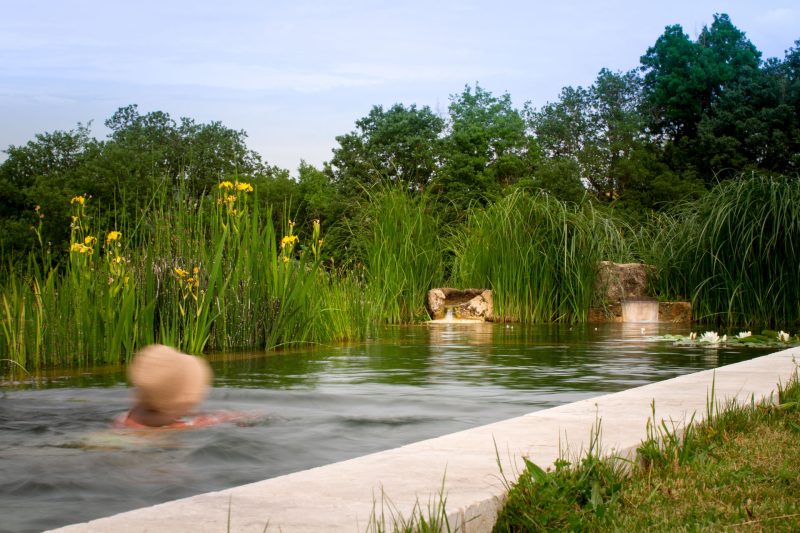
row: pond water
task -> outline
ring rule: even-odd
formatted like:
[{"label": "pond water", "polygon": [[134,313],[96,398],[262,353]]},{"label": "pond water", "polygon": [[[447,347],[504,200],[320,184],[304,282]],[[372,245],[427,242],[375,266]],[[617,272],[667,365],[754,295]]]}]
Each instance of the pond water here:
[{"label": "pond water", "polygon": [[615,324],[592,326],[508,326],[497,324],[443,324],[384,328],[377,339],[361,344],[273,354],[241,354],[211,357],[216,381],[203,410],[235,410],[250,414],[248,423],[189,430],[111,430],[110,421],[129,406],[130,394],[122,368],[45,375],[26,383],[0,382],[0,531],[38,531],[183,497],[277,476],[345,459],[591,397],[763,355],[770,350],[678,347],[648,339],[654,334],[687,333],[686,326],[646,324]]}]

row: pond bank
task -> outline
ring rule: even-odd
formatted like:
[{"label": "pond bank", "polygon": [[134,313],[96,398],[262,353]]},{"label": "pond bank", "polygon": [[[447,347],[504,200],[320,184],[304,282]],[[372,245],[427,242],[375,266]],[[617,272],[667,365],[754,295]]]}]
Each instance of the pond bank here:
[{"label": "pond bank", "polygon": [[346,461],[224,490],[200,495],[61,528],[61,532],[114,531],[223,531],[262,531],[268,522],[270,529],[288,531],[365,531],[377,501],[379,508],[383,493],[395,511],[408,517],[418,501],[424,509],[444,491],[451,526],[467,531],[490,531],[505,490],[498,464],[498,457],[509,480],[523,469],[522,455],[543,467],[554,464],[565,444],[574,455],[588,447],[593,427],[601,420],[602,446],[606,452],[629,453],[644,439],[653,401],[657,418],[684,421],[704,415],[713,383],[716,399],[759,399],[775,393],[778,382],[786,382],[796,369],[794,359],[800,355],[800,349],[794,348],[759,358],[557,407]]}]

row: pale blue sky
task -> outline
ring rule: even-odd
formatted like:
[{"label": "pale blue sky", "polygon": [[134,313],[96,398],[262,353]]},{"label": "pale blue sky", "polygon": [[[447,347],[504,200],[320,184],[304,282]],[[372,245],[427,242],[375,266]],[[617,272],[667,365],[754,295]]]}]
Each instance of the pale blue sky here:
[{"label": "pale blue sky", "polygon": [[507,91],[518,106],[529,100],[537,107],[556,99],[562,86],[591,84],[602,67],[625,71],[638,65],[639,58],[668,25],[679,23],[692,38],[719,12],[725,12],[767,57],[781,57],[800,35],[800,5],[795,1],[572,1],[359,1],[139,0],[132,2],[105,0],[0,0],[0,149],[25,143],[41,132],[73,128],[79,122],[94,121],[93,132],[98,138],[107,135],[102,123],[118,108],[136,102],[142,112],[158,110],[204,122],[216,120],[249,133],[249,145],[269,162],[294,171],[301,158],[317,165],[330,158],[336,135],[345,133],[376,104],[414,103],[445,112],[451,95],[476,82],[497,95]]}]

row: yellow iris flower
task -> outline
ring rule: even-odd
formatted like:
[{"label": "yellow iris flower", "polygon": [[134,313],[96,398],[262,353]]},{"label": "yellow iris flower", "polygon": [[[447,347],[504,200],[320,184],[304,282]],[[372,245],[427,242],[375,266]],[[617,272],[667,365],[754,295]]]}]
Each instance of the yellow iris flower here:
[{"label": "yellow iris flower", "polygon": [[292,245],[298,241],[298,237],[295,235],[287,235],[289,236],[284,236],[281,241],[281,248],[284,248]]},{"label": "yellow iris flower", "polygon": [[82,243],[72,243],[70,247],[70,252],[78,252],[82,254],[93,254],[93,248]]}]

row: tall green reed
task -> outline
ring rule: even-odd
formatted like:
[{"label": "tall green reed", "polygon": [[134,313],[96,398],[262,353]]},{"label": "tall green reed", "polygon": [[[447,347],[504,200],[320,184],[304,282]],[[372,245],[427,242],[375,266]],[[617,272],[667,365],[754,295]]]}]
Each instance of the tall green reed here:
[{"label": "tall green reed", "polygon": [[658,227],[648,251],[650,261],[657,267],[659,292],[666,296],[692,298],[694,316],[699,320],[730,324],[751,324],[784,325],[800,323],[800,214],[800,178],[775,178],[752,175],[721,183],[700,199],[679,205],[668,215],[657,219]]},{"label": "tall green reed", "polygon": [[616,260],[629,254],[620,224],[588,202],[578,205],[562,202],[546,194],[515,190],[492,205],[472,213],[466,225],[452,236],[451,246],[454,257],[453,281],[460,286],[487,287],[493,290],[495,318],[504,321],[543,322],[581,322],[586,320],[592,297],[598,261],[605,259]]},{"label": "tall green reed", "polygon": [[434,203],[424,194],[413,194],[400,186],[389,185],[377,188],[369,192],[367,202],[363,204],[358,218],[352,229],[353,248],[357,255],[356,260],[362,263],[366,271],[367,299],[374,307],[381,321],[392,324],[413,322],[425,318],[424,304],[427,291],[442,283],[444,275],[444,252],[440,236],[441,230]]},{"label": "tall green reed", "polygon": [[120,217],[113,228],[99,229],[88,198],[81,196],[72,198],[71,238],[67,261],[53,269],[40,268],[47,261],[32,261],[23,273],[11,268],[0,288],[0,358],[22,368],[116,363],[127,360],[140,346],[160,341],[197,354],[206,350],[269,349],[296,343],[325,343],[364,337],[373,322],[363,295],[363,285],[356,277],[345,277],[321,270],[323,240],[319,223],[313,223],[307,236],[294,235],[292,221],[288,221],[279,240],[269,209],[263,210],[251,199],[254,189],[249,183],[224,181],[214,193],[202,198],[191,197],[184,189],[160,189],[136,218]]}]

